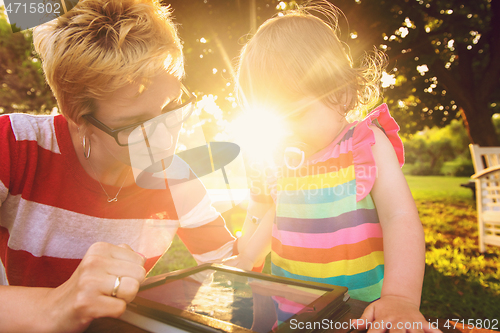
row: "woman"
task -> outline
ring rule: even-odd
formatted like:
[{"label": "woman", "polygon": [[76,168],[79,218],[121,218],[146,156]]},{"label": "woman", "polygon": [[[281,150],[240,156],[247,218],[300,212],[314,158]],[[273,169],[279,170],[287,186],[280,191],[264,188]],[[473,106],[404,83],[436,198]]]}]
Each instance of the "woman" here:
[{"label": "woman", "polygon": [[[179,235],[198,262],[217,261],[232,255],[234,239],[225,227],[223,219],[213,209],[201,183],[196,181],[185,182],[193,176],[184,164],[172,158],[179,130],[193,108],[194,96],[179,82],[184,75],[182,48],[168,8],[161,7],[157,0],[82,0],[67,14],[34,30],[34,45],[42,60],[47,81],[56,97],[63,116],[36,116],[13,114],[0,117],[0,297],[0,331],[82,331],[95,318],[106,316],[117,317],[125,310],[126,303],[133,299],[146,272],[169,246],[175,234]],[[177,183],[184,181],[186,186],[145,186],[139,187],[134,180],[149,159],[152,167],[154,160],[162,162],[162,171],[172,162]]]}]

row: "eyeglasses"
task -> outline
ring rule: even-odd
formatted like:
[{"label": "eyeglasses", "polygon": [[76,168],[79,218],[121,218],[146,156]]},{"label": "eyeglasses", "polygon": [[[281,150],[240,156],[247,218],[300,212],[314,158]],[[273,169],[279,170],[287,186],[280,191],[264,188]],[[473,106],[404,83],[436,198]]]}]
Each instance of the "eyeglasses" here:
[{"label": "eyeglasses", "polygon": [[169,104],[161,111],[161,115],[145,121],[114,129],[110,128],[98,120],[91,114],[87,114],[82,116],[84,118],[90,123],[96,127],[114,138],[119,146],[126,146],[141,142],[142,142],[153,134],[159,124],[163,124],[168,128],[174,128],[185,122],[190,116],[194,110],[196,96],[191,92],[181,83],[182,94],[179,100],[180,104],[173,109]]}]

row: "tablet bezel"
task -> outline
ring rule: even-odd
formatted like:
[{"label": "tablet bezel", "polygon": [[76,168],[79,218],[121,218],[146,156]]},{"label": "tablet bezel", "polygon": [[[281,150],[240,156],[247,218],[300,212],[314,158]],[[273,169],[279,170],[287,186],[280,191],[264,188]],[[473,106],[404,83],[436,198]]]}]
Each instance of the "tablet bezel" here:
[{"label": "tablet bezel", "polygon": [[[148,278],[142,284],[139,291],[145,290],[207,270],[212,270],[225,272],[260,280],[268,281],[325,291],[327,292],[308,305],[307,308],[287,320],[273,333],[306,332],[313,331],[306,328],[302,330],[290,328],[290,322],[293,318],[298,322],[318,322],[325,318],[334,320],[339,318],[348,311],[349,307],[344,303],[348,300],[347,287],[336,286],[314,282],[304,281],[241,270],[236,268],[217,264],[203,264],[197,266]],[[237,325],[211,317],[187,311],[136,296],[136,298],[126,307],[130,310],[141,315],[160,321],[187,331],[206,332],[214,332],[227,331],[240,333],[248,333],[253,331]],[[312,307],[316,312],[309,312]]]}]

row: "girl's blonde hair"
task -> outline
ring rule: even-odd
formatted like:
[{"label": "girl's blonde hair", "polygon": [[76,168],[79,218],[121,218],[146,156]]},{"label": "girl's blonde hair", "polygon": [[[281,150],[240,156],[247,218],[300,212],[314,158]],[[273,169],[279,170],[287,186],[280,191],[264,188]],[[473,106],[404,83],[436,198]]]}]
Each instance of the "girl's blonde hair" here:
[{"label": "girl's blonde hair", "polygon": [[[361,65],[356,69],[344,45],[338,38],[338,22],[339,10],[326,1],[315,1],[307,4],[296,9],[281,13],[262,24],[252,38],[242,49],[236,78],[238,99],[246,107],[264,106],[280,110],[286,114],[295,111],[293,105],[302,99],[312,97],[334,105],[340,105],[346,113],[376,101],[380,96],[380,79],[386,64],[386,56],[378,50],[366,55]],[[316,12],[326,17],[324,21],[311,13]]]},{"label": "girl's blonde hair", "polygon": [[80,0],[78,4],[65,15],[36,28],[33,33],[35,50],[41,57],[45,76],[58,102],[59,108],[66,117],[80,125],[81,116],[93,112],[95,99],[102,99],[118,89],[135,80],[142,80],[146,86],[149,79],[163,70],[181,79],[184,74],[182,47],[168,7],[161,6],[158,0]]}]

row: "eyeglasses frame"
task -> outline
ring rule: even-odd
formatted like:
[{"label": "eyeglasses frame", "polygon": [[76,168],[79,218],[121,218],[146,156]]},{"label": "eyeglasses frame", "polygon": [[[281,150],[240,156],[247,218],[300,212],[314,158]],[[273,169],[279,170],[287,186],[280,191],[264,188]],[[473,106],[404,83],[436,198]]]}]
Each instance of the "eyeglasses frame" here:
[{"label": "eyeglasses frame", "polygon": [[[120,144],[118,137],[118,133],[124,130],[137,127],[155,118],[156,117],[129,125],[120,128],[112,129],[97,119],[91,114],[86,114],[81,117],[85,119],[90,123],[107,134],[113,137],[119,146],[127,146],[130,144]],[[197,98],[195,94],[190,91],[181,82],[181,88],[186,94],[190,96],[188,100],[175,108],[164,112],[162,108],[162,115],[171,112],[176,111],[192,103],[196,102]],[[172,127],[182,124],[185,119],[189,118],[194,109],[194,107],[184,120]]]}]

